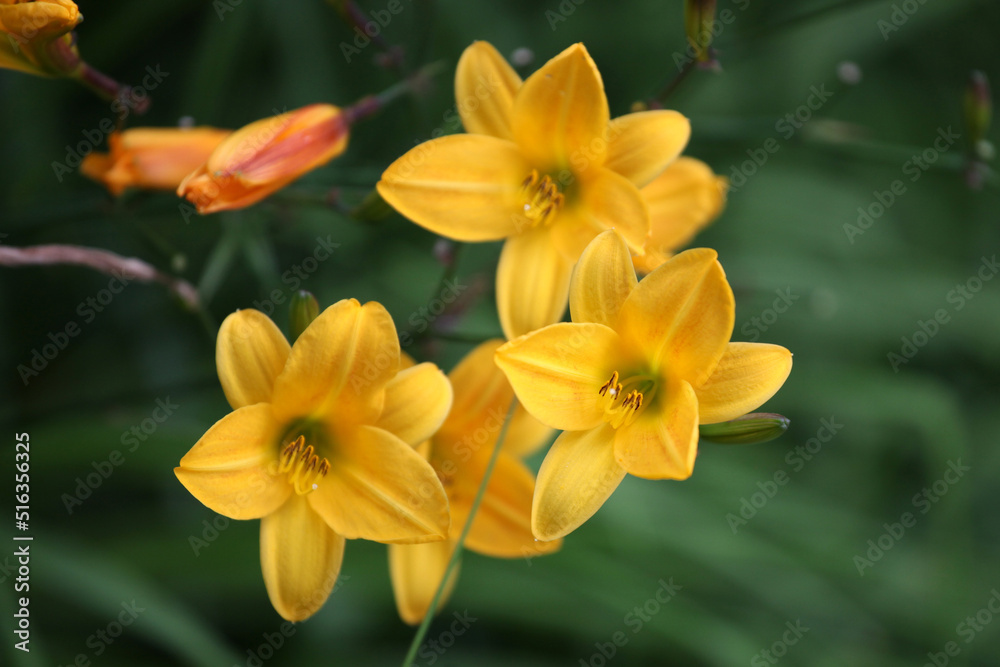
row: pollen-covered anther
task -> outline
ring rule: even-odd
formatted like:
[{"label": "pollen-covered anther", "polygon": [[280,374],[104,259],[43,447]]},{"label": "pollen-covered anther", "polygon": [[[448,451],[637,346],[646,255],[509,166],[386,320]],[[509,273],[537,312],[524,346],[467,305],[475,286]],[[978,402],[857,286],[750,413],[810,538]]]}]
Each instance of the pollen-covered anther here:
[{"label": "pollen-covered anther", "polygon": [[563,205],[565,198],[555,181],[548,175],[540,176],[535,169],[521,183],[521,200],[523,212],[531,226],[541,226],[547,224]]},{"label": "pollen-covered anther", "polygon": [[[619,375],[615,370],[609,380],[599,390],[599,395],[605,397],[604,410],[604,418],[614,429],[634,422],[643,407],[644,399],[644,393],[636,389],[630,389],[627,393],[619,379]],[[627,379],[625,385],[637,386],[636,378]]]},{"label": "pollen-covered anther", "polygon": [[315,454],[315,449],[312,445],[306,446],[304,436],[300,436],[285,446],[280,457],[279,472],[286,473],[297,494],[304,495],[318,488],[320,480],[327,475],[330,469],[330,463],[325,457],[321,458]]}]

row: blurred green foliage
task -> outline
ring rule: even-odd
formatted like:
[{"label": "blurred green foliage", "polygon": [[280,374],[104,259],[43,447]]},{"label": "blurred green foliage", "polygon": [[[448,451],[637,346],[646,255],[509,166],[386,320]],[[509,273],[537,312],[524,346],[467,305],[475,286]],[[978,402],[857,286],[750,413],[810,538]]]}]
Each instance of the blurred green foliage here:
[{"label": "blurred green foliage", "polygon": [[[735,339],[778,343],[795,352],[793,376],[766,408],[792,418],[787,435],[756,447],[703,446],[694,477],[682,483],[627,479],[609,503],[553,556],[530,561],[465,557],[460,585],[428,637],[446,643],[454,611],[476,619],[443,655],[425,647],[417,665],[600,665],[619,631],[627,641],[608,664],[706,665],[771,664],[826,666],[921,665],[935,652],[957,665],[996,665],[1000,659],[1000,622],[985,607],[1000,585],[998,368],[1000,363],[1000,281],[988,281],[970,298],[948,298],[999,250],[996,177],[979,192],[965,187],[961,139],[914,181],[906,163],[949,127],[961,134],[962,89],[973,68],[1000,82],[999,6],[985,1],[719,0],[735,17],[717,36],[722,72],[694,71],[667,102],[693,120],[691,153],[728,177],[773,138],[779,147],[734,193],[723,216],[696,241],[717,249],[738,297]],[[73,266],[0,270],[0,420],[9,453],[14,432],[29,432],[32,446],[31,654],[15,651],[9,630],[0,649],[4,665],[64,665],[82,654],[96,665],[245,665],[283,624],[268,602],[259,570],[257,522],[226,522],[188,495],[171,469],[208,427],[229,411],[214,371],[214,328],[228,312],[293,291],[285,275],[325,237],[341,247],[301,284],[327,305],[347,296],[384,302],[403,331],[434,296],[442,269],[432,253],[435,237],[398,216],[361,224],[322,203],[332,185],[349,201],[359,201],[391,160],[438,129],[455,132],[450,71],[465,45],[486,38],[506,54],[525,46],[536,54],[524,75],[572,42],[584,41],[603,73],[613,116],[652,96],[676,75],[675,54],[685,51],[681,1],[478,2],[403,0],[404,10],[380,31],[412,68],[443,57],[450,68],[426,94],[402,101],[355,128],[348,153],[268,201],[245,211],[185,220],[170,194],[131,193],[117,202],[74,172],[57,179],[53,168],[113,112],[72,83],[0,72],[0,230],[3,244],[79,243],[142,258],[201,287],[207,316],[192,315],[160,286],[134,283],[87,321],[85,301],[107,286],[109,277]],[[93,65],[125,82],[139,83],[149,66],[170,74],[152,92],[152,110],[129,125],[171,126],[186,115],[203,124],[234,128],[275,112],[318,101],[345,104],[393,84],[399,75],[377,64],[374,44],[346,63],[341,46],[355,36],[329,5],[317,0],[132,3],[80,1],[86,20],[78,30],[81,52]],[[340,587],[317,616],[297,627],[267,664],[399,664],[413,633],[395,615],[383,545],[355,542],[348,546]],[[456,278],[480,296],[456,330],[473,336],[498,334],[491,292],[498,244],[464,247]],[[73,320],[83,331],[26,387],[15,369]],[[897,179],[907,188],[860,236],[844,232]],[[70,513],[65,499],[116,450],[124,460]],[[448,369],[470,345],[426,340],[407,349]],[[833,94],[792,137],[779,122],[822,87]],[[145,609],[110,646],[93,639],[132,600]],[[0,550],[0,615],[8,628],[13,608],[10,546]],[[158,398],[179,406],[152,433],[129,438],[152,414]],[[902,352],[905,338],[926,343],[895,371],[887,355]],[[648,603],[670,578],[683,588],[663,606]],[[843,83],[837,69],[846,60],[860,67],[860,83]],[[948,316],[932,336],[919,336],[940,309]],[[2,462],[5,504],[13,490],[10,464]],[[957,462],[969,468],[960,478],[945,474]],[[364,11],[383,10],[385,3],[365,0]],[[285,327],[287,300],[274,313]],[[785,625],[808,627],[800,639]]]}]

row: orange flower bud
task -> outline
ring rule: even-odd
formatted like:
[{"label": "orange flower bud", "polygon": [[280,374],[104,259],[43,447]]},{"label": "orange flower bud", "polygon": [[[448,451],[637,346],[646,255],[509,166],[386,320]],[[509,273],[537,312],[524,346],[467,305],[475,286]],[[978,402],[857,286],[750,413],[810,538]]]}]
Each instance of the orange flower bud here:
[{"label": "orange flower bud", "polygon": [[0,33],[4,34],[0,40],[0,67],[46,76],[69,74],[59,53],[48,48],[52,42],[61,38],[71,41],[69,34],[83,18],[76,4],[70,0],[40,0],[33,2],[24,2],[17,0],[0,0]]},{"label": "orange flower bud", "polygon": [[193,128],[137,128],[111,134],[109,138],[110,154],[92,153],[85,158],[80,168],[82,174],[103,184],[113,195],[118,196],[128,187],[159,190],[175,190],[187,175],[200,167],[231,131],[205,127]]},{"label": "orange flower bud", "polygon": [[345,151],[349,136],[349,123],[340,108],[326,104],[316,104],[254,122],[235,132],[219,145],[203,165],[184,179],[177,191],[178,195],[187,198],[201,214],[246,207],[263,199],[310,171],[325,164]]}]

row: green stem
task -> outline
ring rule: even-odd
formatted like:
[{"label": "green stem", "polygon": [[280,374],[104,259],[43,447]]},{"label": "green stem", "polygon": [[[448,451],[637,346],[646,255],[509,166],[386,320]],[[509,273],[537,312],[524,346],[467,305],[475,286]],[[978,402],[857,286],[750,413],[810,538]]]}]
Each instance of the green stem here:
[{"label": "green stem", "polygon": [[512,416],[517,405],[516,396],[512,401],[492,453],[468,516],[444,574],[428,609],[423,621],[418,629],[403,663],[403,667],[410,667],[415,659],[418,650],[430,626],[451,575],[461,557],[464,544],[484,495],[499,453],[502,447]]},{"label": "green stem", "polygon": [[679,86],[695,67],[697,63],[696,59],[691,59],[686,63],[675,77],[668,84],[654,99],[658,103],[663,104],[669,97]]},{"label": "green stem", "polygon": [[425,88],[429,80],[445,69],[445,61],[441,60],[426,65],[410,76],[375,95],[367,95],[343,110],[344,117],[349,125],[364,119],[374,114],[394,100],[407,94],[419,92]]}]

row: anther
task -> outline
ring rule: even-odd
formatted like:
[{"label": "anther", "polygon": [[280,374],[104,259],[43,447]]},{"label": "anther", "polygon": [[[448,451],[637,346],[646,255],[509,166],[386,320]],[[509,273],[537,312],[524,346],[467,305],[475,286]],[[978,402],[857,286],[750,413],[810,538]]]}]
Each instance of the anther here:
[{"label": "anther", "polygon": [[327,475],[330,469],[329,461],[325,457],[321,459],[315,452],[313,445],[305,446],[305,438],[301,435],[282,449],[279,466],[279,472],[288,474],[289,481],[298,495],[304,495],[318,488],[318,482]]}]

